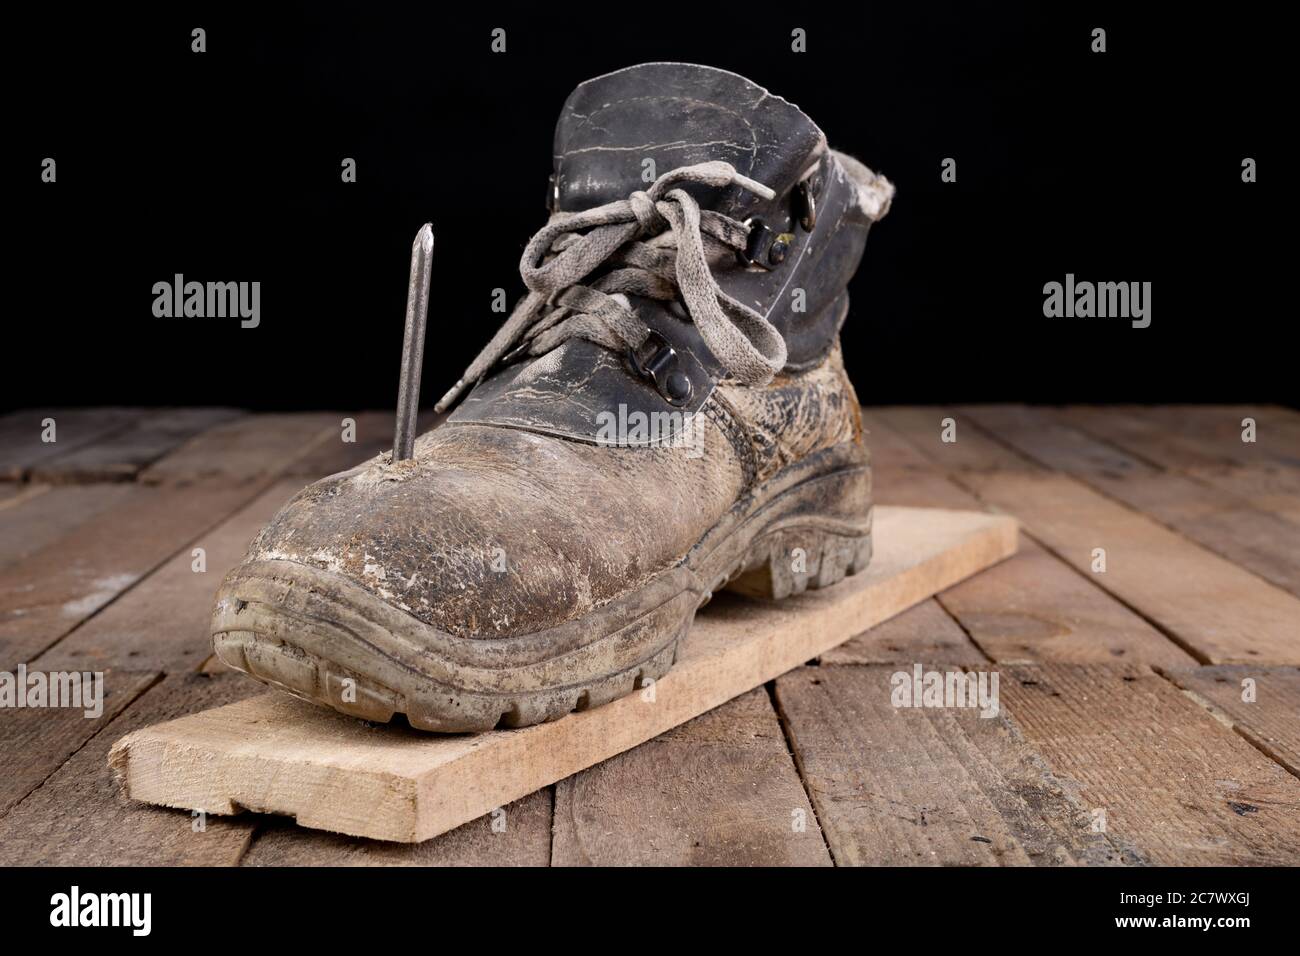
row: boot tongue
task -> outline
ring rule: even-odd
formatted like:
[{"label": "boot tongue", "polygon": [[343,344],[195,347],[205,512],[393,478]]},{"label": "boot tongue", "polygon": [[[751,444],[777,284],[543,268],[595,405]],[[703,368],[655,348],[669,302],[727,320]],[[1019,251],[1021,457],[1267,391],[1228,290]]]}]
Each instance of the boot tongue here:
[{"label": "boot tongue", "polygon": [[[555,132],[555,177],[559,210],[576,211],[626,198],[672,168],[713,160],[729,161],[739,172],[769,186],[782,197],[825,149],[825,138],[819,128],[795,106],[738,75],[711,67],[672,63],[650,63],[621,70],[582,83],[568,98]],[[739,219],[755,213],[765,202],[740,187],[711,188],[693,185],[687,188],[704,206]]]}]

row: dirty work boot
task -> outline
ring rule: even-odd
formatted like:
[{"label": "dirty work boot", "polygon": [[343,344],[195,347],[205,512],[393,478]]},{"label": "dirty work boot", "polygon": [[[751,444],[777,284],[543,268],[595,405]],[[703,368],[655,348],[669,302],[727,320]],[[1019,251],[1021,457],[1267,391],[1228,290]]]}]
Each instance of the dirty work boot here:
[{"label": "dirty work boot", "polygon": [[222,661],[298,696],[374,721],[404,713],[412,726],[433,731],[476,731],[533,724],[613,700],[666,673],[682,648],[696,611],[721,587],[777,598],[834,583],[865,568],[871,552],[871,478],[856,396],[843,368],[837,335],[848,309],[846,284],[858,266],[869,226],[887,212],[894,187],[859,162],[829,149],[822,131],[796,107],[735,74],[702,66],[655,62],[583,82],[568,99],[557,127],[548,221],[525,248],[520,271],[529,292],[439,407],[459,406],[441,426],[418,438],[413,459],[395,461],[387,454],[305,488],[278,514],[220,588],[213,621],[215,651]]}]

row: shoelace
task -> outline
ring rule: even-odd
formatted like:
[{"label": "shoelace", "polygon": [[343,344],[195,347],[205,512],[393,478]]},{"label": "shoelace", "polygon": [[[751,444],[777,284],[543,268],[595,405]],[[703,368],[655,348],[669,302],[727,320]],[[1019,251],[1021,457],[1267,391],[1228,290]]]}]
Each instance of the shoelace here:
[{"label": "shoelace", "polygon": [[[744,223],[710,210],[701,210],[695,199],[676,184],[694,183],[717,187],[735,184],[769,201],[776,196],[770,188],[737,172],[729,162],[714,161],[676,168],[661,175],[647,190],[633,192],[628,198],[576,213],[557,212],[530,240],[521,259],[520,274],[529,292],[436,407],[441,412],[506,356],[545,354],[571,338],[583,338],[613,350],[640,349],[651,331],[630,309],[626,293],[669,302],[679,295],[706,344],[729,375],[746,385],[765,385],[786,364],[786,344],[777,329],[762,315],[720,290],[709,266],[705,237],[718,250],[744,251],[750,228]],[[615,267],[587,286],[581,282],[608,261]]]}]

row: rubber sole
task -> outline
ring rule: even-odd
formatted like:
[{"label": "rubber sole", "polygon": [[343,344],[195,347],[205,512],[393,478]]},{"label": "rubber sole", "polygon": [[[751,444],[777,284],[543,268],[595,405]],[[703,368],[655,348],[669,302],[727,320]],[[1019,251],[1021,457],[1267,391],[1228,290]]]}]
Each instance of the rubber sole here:
[{"label": "rubber sole", "polygon": [[438,631],[339,575],[287,561],[245,563],[221,585],[213,620],[213,648],[222,662],[293,695],[358,718],[383,723],[402,713],[413,728],[438,732],[469,732],[537,724],[622,697],[665,675],[678,658],[698,609],[724,587],[754,597],[777,599],[834,584],[865,569],[871,558],[870,470],[859,448],[831,450],[794,465],[734,508],[678,564],[579,619],[544,632],[504,639],[464,638]]}]

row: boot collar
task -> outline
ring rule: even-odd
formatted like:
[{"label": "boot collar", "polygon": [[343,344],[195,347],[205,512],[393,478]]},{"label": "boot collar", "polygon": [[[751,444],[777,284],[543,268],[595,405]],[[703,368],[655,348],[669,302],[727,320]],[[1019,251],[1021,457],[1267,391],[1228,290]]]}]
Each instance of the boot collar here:
[{"label": "boot collar", "polygon": [[[568,98],[556,127],[551,200],[552,209],[575,211],[622,199],[669,169],[712,160],[729,161],[739,172],[774,189],[777,205],[827,150],[825,135],[799,108],[735,73],[707,66],[662,62],[628,67],[581,83]],[[740,219],[764,213],[768,203],[739,187],[690,187],[701,205]]]}]

